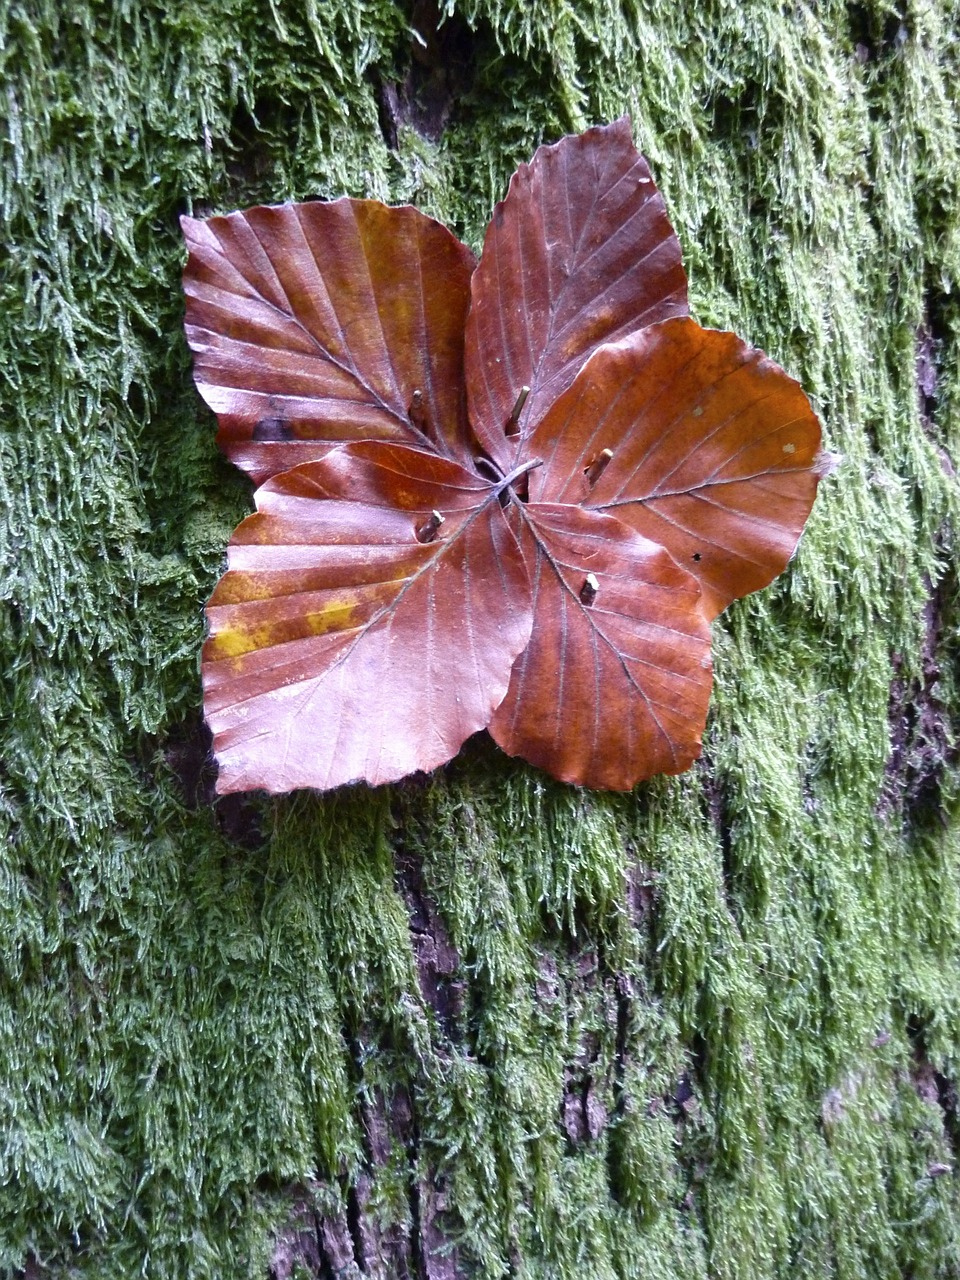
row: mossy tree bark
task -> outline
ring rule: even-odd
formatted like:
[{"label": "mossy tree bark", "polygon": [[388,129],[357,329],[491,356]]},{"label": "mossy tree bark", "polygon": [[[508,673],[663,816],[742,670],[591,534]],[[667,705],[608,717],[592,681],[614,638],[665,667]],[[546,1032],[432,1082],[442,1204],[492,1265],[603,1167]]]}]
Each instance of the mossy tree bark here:
[{"label": "mossy tree bark", "polygon": [[[960,1069],[960,841],[957,836],[958,626],[956,555],[960,386],[960,10],[947,0],[864,4],[504,2],[396,5],[389,0],[10,2],[0,5],[2,290],[0,314],[0,644],[4,674],[0,707],[0,1270],[22,1276],[730,1277],[946,1278],[960,1273],[957,1080]],[[695,317],[762,345],[809,389],[843,464],[825,484],[797,558],[777,585],[732,607],[715,625],[716,687],[704,760],[690,774],[617,797],[579,792],[505,759],[483,735],[437,775],[374,791],[213,802],[198,707],[202,609],[250,489],[214,451],[212,421],[194,393],[181,325],[179,214],[346,193],[415,203],[476,244],[513,168],[539,143],[629,110],[684,246]]]}]

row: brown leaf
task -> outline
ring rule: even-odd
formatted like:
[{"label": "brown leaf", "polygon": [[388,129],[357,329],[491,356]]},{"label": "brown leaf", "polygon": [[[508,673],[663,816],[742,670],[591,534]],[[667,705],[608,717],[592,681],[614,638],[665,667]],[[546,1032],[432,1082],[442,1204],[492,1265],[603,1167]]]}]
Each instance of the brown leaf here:
[{"label": "brown leaf", "polygon": [[462,375],[463,339],[474,255],[444,227],[411,207],[389,208],[373,200],[344,200],[256,208],[206,220],[180,219],[190,253],[183,279],[187,298],[186,331],[193,353],[197,388],[219,419],[218,441],[229,457],[257,481],[322,455],[333,443],[379,439],[429,448],[466,462],[475,450],[466,417]]},{"label": "brown leaf", "polygon": [[508,693],[491,720],[490,732],[505,752],[521,756],[562,780],[596,788],[625,790],[658,772],[681,773],[699,754],[712,680],[709,627],[701,611],[698,583],[663,550],[610,516],[568,505],[531,503],[513,514],[521,524],[533,591],[534,622],[530,643],[515,665]]},{"label": "brown leaf", "polygon": [[472,303],[467,325],[465,364],[471,419],[485,450],[506,469],[515,464],[517,442],[505,439],[505,429],[524,384],[531,388],[518,424],[527,435],[555,399],[570,385],[586,358],[597,347],[645,325],[687,313],[687,288],[680,246],[647,165],[634,146],[627,117],[538,150],[531,164],[518,167],[505,200],[496,207],[472,284]]},{"label": "brown leaf", "polygon": [[[484,727],[507,688],[512,662],[528,641],[532,617],[528,579],[518,545],[497,499],[499,490],[452,461],[399,445],[346,445],[270,480],[256,492],[258,512],[240,524],[229,546],[229,567],[208,604],[210,632],[203,654],[205,708],[220,769],[218,790],[328,788],[360,778],[376,784],[435,767],[456,754],[466,737]],[[417,537],[436,511],[444,517],[437,536],[426,542]]]},{"label": "brown leaf", "polygon": [[688,318],[680,246],[625,119],[542,149],[518,171],[490,226],[479,266],[449,232],[414,210],[355,200],[254,209],[201,223],[188,219],[187,318],[199,389],[218,413],[222,446],[257,479],[273,476],[256,494],[257,510],[230,542],[229,568],[208,605],[210,635],[203,652],[205,707],[221,769],[218,790],[328,788],[356,779],[381,783],[449,760],[469,734],[487,725],[502,747],[575,784],[624,790],[657,772],[680,773],[699,753],[711,685],[709,620],[732,600],[769,583],[792,555],[825,468],[818,423],[796,381],[733,335],[702,329]]},{"label": "brown leaf", "polygon": [[[576,503],[611,514],[662,546],[700,581],[708,616],[713,617],[733,600],[767,585],[788,564],[812,506],[819,478],[820,426],[800,386],[767,357],[729,333],[703,329],[690,319],[675,319],[646,329],[596,351],[567,392],[554,403],[528,443],[527,452],[543,458],[545,464],[530,476],[530,500]],[[606,450],[610,454],[593,484],[588,473]]]}]

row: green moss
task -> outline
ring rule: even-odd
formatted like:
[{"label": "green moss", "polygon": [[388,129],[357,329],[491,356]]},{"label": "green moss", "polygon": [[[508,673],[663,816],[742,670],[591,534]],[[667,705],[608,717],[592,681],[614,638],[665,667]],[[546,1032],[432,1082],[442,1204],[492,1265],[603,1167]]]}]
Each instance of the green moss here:
[{"label": "green moss", "polygon": [[[421,12],[385,2],[73,4],[0,4],[0,73],[7,118],[0,142],[0,652],[0,1272],[40,1259],[50,1275],[263,1276],[294,1187],[312,1186],[321,1214],[345,1213],[349,1185],[368,1175],[364,1213],[402,1241],[416,1230],[418,1179],[446,1206],[438,1218],[467,1272],[493,1277],[946,1278],[960,1270],[957,1122],[948,1105],[960,1071],[960,852],[956,834],[959,614],[955,570],[960,452],[960,13],[954,3],[775,5],[449,3],[472,68],[438,140],[401,123],[393,151],[379,129],[378,80],[404,77]],[[213,807],[197,800],[182,745],[198,708],[202,608],[250,489],[215,453],[212,421],[193,392],[181,323],[179,213],[342,193],[414,201],[476,245],[513,169],[538,143],[629,110],[683,243],[697,318],[735,329],[774,354],[813,396],[841,465],[827,481],[795,562],[774,587],[733,607],[716,625],[716,688],[703,764],[617,799],[561,787],[476,741],[427,784]],[[410,866],[458,958],[446,1015],[424,994],[411,922]],[[934,355],[934,394],[918,395],[917,356]]]}]

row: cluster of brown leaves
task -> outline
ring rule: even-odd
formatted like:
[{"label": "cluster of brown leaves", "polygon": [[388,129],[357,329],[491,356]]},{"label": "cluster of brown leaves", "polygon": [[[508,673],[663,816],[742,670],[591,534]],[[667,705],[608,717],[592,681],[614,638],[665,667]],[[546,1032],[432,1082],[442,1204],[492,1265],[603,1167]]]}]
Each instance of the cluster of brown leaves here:
[{"label": "cluster of brown leaves", "polygon": [[820,427],[801,388],[767,357],[728,333],[703,329],[690,319],[679,243],[626,119],[543,148],[515,174],[489,225],[480,261],[446,229],[414,209],[352,199],[258,208],[205,220],[185,218],[187,323],[199,391],[218,416],[221,447],[257,482],[256,513],[238,527],[229,546],[229,568],[210,599],[203,662],[205,712],[214,734],[220,790],[328,788],[357,779],[379,784],[450,760],[468,736],[486,726],[501,747],[570,783],[623,790],[658,772],[680,773],[699,755],[711,684],[710,622],[730,601],[769,583],[787,565],[814,500],[820,468]]}]

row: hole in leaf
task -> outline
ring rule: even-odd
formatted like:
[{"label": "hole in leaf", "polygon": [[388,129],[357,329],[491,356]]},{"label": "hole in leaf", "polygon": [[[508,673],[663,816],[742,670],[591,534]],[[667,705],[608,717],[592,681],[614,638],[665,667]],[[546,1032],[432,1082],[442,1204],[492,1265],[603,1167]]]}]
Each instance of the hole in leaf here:
[{"label": "hole in leaf", "polygon": [[419,430],[424,431],[427,425],[423,401],[423,395],[421,389],[416,389],[413,393],[408,410],[408,415],[412,424]]},{"label": "hole in leaf", "polygon": [[445,517],[435,509],[426,520],[416,528],[416,535],[418,542],[425,544],[435,541],[438,537],[441,525],[445,522]]},{"label": "hole in leaf", "polygon": [[503,475],[494,463],[488,458],[482,455],[474,456],[474,463],[479,473],[487,479],[497,482],[503,479]]},{"label": "hole in leaf", "polygon": [[528,397],[530,393],[530,387],[526,385],[522,386],[518,395],[512,411],[505,425],[505,434],[509,437],[519,434],[519,420]]},{"label": "hole in leaf", "polygon": [[256,441],[287,441],[293,439],[293,433],[291,428],[280,416],[262,417],[253,427],[252,438]]},{"label": "hole in leaf", "polygon": [[605,448],[601,452],[584,470],[584,474],[588,483],[591,487],[596,484],[611,460],[613,456],[612,450]]}]

